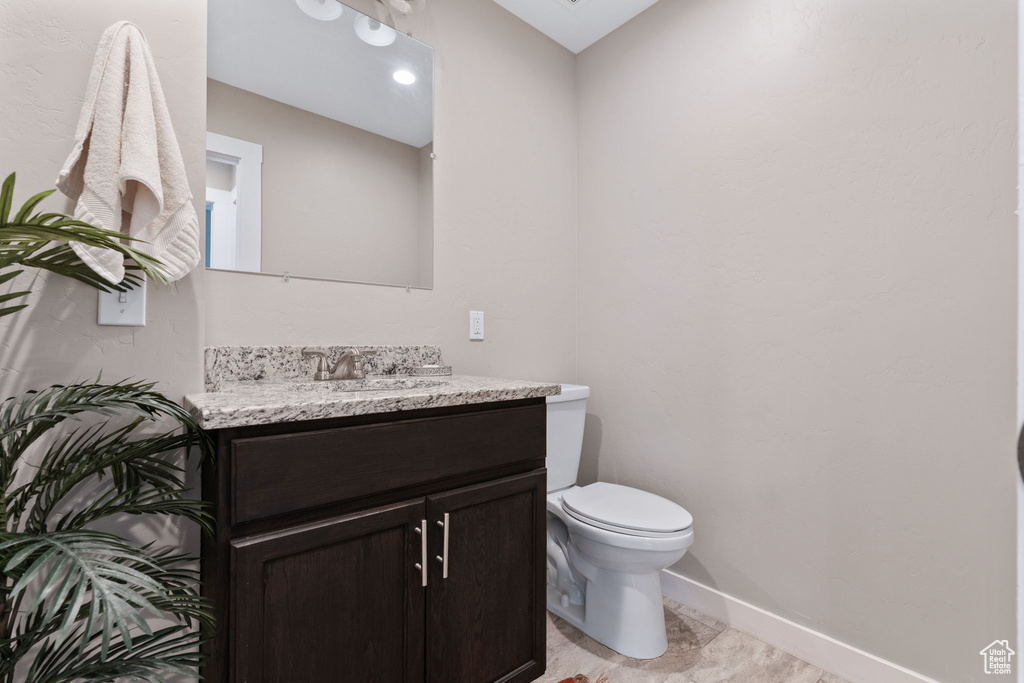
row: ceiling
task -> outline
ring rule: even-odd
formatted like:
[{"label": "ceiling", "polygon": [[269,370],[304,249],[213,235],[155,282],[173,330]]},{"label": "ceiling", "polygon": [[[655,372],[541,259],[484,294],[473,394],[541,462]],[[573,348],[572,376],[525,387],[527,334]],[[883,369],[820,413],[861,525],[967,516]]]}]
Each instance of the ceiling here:
[{"label": "ceiling", "polygon": [[[393,44],[382,48],[369,45],[354,35],[354,20],[362,14],[346,6],[336,20],[322,21],[305,14],[293,0],[208,0],[208,70],[209,78],[420,148],[433,140],[433,48],[400,33]],[[411,71],[418,77],[413,85],[400,85],[392,76],[399,69]]]},{"label": "ceiling", "polygon": [[498,4],[571,51],[577,54],[627,22],[657,2],[659,0],[493,0]]}]

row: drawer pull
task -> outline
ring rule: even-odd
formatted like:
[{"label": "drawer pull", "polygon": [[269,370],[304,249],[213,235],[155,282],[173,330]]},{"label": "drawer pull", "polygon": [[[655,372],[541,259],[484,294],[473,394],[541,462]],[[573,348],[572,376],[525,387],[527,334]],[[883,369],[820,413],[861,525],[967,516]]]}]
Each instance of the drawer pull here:
[{"label": "drawer pull", "polygon": [[437,525],[443,529],[443,546],[442,555],[435,558],[443,564],[442,571],[442,579],[448,579],[448,568],[449,564],[448,560],[449,550],[449,513],[445,513],[442,521],[437,521]]},{"label": "drawer pull", "polygon": [[421,573],[421,586],[425,588],[428,584],[427,557],[428,552],[427,543],[427,520],[423,519],[420,527],[415,528],[415,532],[420,535],[421,545],[421,562],[414,564],[415,568]]}]

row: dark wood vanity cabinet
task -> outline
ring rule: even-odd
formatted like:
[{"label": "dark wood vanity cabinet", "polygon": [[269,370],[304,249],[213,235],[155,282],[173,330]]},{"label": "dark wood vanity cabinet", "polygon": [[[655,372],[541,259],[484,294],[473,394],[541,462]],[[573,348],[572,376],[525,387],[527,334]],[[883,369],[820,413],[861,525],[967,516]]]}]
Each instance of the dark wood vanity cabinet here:
[{"label": "dark wood vanity cabinet", "polygon": [[208,645],[204,679],[221,683],[493,683],[519,683],[537,679],[545,670],[545,407],[541,399],[215,431],[219,459],[204,470],[204,495],[216,509],[217,533],[203,547],[204,586],[218,613],[218,630]]},{"label": "dark wood vanity cabinet", "polygon": [[[545,670],[545,627],[546,515],[545,511],[546,475],[536,471],[427,498],[428,519],[438,528],[438,520],[448,529],[446,556],[444,552],[445,536],[435,533],[428,543],[436,563],[427,589],[426,679],[432,683],[459,681],[531,681]],[[438,563],[442,567],[441,580],[436,580]]]},{"label": "dark wood vanity cabinet", "polygon": [[408,569],[419,555],[412,528],[419,526],[424,509],[422,501],[386,507],[313,525],[241,540],[232,546],[234,622],[233,629],[235,681],[326,681],[330,680],[403,681],[422,680],[423,666],[422,650],[425,595],[418,575]]}]

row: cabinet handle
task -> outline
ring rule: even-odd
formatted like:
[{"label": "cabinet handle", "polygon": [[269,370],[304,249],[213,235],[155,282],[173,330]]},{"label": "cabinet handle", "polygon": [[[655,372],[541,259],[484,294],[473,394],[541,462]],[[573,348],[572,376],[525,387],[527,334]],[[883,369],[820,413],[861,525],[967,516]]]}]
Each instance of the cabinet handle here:
[{"label": "cabinet handle", "polygon": [[421,573],[421,586],[425,588],[428,584],[427,557],[428,552],[427,543],[427,519],[422,519],[420,527],[415,528],[415,532],[421,536],[421,562],[414,564],[415,568]]},{"label": "cabinet handle", "polygon": [[435,558],[442,563],[442,578],[447,580],[448,576],[449,532],[449,513],[444,513],[443,521],[437,521],[437,525],[443,529],[443,546],[442,555]]}]

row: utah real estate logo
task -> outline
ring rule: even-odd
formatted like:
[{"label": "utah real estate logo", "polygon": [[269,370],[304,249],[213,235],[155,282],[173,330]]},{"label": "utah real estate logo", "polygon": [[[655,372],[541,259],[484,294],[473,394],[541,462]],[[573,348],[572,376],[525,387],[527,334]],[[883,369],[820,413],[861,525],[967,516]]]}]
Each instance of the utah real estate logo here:
[{"label": "utah real estate logo", "polygon": [[1006,675],[1012,674],[1012,658],[1016,653],[1009,647],[1008,640],[996,640],[989,645],[980,652],[984,660],[984,670],[985,674]]}]

